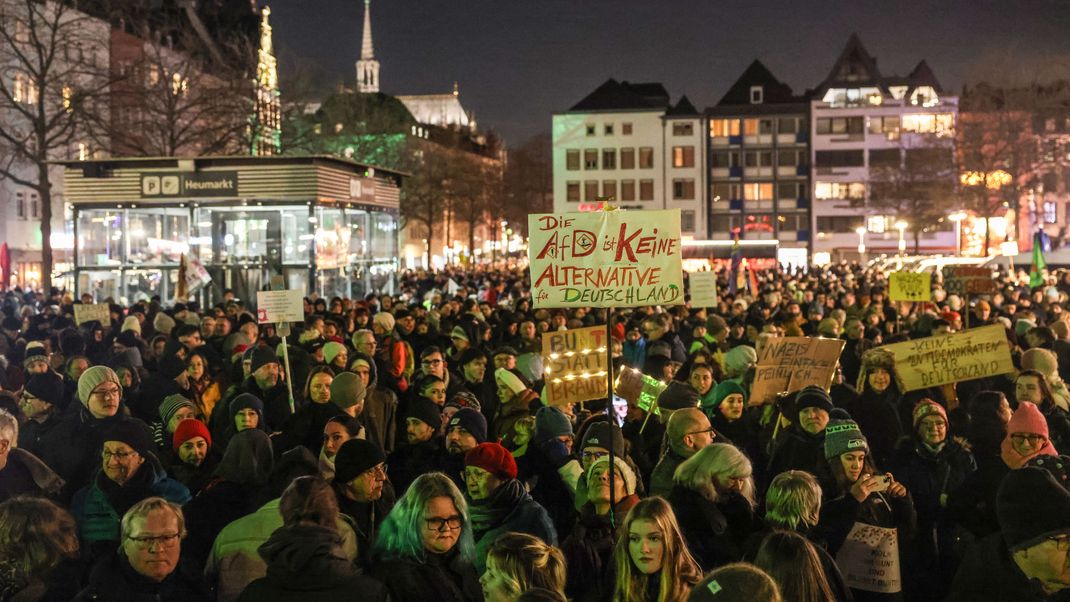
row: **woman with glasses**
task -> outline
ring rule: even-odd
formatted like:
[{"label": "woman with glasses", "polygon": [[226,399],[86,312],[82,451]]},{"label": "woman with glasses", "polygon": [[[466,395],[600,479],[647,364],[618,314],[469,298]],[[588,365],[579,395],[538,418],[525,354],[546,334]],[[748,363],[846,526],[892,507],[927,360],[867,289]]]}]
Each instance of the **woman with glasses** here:
[{"label": "woman with glasses", "polygon": [[441,473],[427,473],[417,478],[394,507],[381,525],[373,553],[376,561],[370,573],[385,584],[393,602],[423,602],[430,599],[448,602],[482,601],[482,589],[474,562],[474,544],[467,504],[462,494],[450,478]]}]

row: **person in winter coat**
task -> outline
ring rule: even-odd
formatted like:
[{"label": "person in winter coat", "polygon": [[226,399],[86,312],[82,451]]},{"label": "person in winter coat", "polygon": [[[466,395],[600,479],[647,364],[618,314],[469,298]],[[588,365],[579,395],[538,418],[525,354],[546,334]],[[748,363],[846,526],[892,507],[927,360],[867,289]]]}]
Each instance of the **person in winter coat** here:
[{"label": "person in winter coat", "polygon": [[574,518],[571,490],[560,470],[570,461],[573,439],[572,425],[568,416],[557,407],[543,407],[536,412],[534,433],[525,453],[517,463],[519,475],[522,481],[530,484],[531,497],[548,513],[558,534],[567,535],[572,526]]},{"label": "person in winter coat", "polygon": [[[262,416],[263,428],[269,432],[283,428],[291,415],[288,390],[282,378],[279,360],[271,349],[264,347],[257,347],[251,354],[250,374],[236,387],[232,387],[223,402],[229,408],[234,399],[242,394],[250,394],[263,402]],[[232,415],[222,417],[221,423],[230,423]],[[220,432],[213,423],[213,434]]]},{"label": "person in winter coat", "polygon": [[109,368],[102,366],[94,366],[85,371],[79,380],[78,395],[81,406],[68,413],[61,422],[46,435],[41,442],[44,453],[41,459],[64,480],[65,484],[60,496],[62,500],[68,500],[79,490],[89,484],[100,467],[99,456],[103,443],[103,433],[117,423],[131,421],[151,440],[151,431],[147,425],[122,413],[122,389],[117,375]]},{"label": "person in winter coat", "polygon": [[266,576],[252,582],[242,592],[238,600],[254,602],[331,602],[359,593],[360,599],[369,601],[388,600],[386,589],[378,582],[362,575],[345,553],[343,536],[337,529],[339,514],[337,502],[329,484],[320,478],[308,476],[296,479],[281,496],[278,507],[283,523],[257,551],[267,564]]},{"label": "person in winter coat", "polygon": [[320,365],[312,368],[309,372],[304,389],[305,404],[297,409],[285,426],[278,442],[280,447],[288,449],[299,444],[314,452],[321,446],[324,427],[329,419],[342,411],[340,407],[332,402],[331,389],[336,374],[328,367]]},{"label": "person in winter coat", "polygon": [[1001,457],[1006,465],[1011,469],[1018,469],[1035,457],[1041,455],[1055,455],[1059,453],[1049,437],[1048,423],[1036,404],[1027,401],[1020,403],[1007,425],[1007,434],[1001,445]]},{"label": "person in winter coat", "polygon": [[19,425],[17,419],[5,410],[0,409],[0,502],[14,497],[23,495],[49,497],[57,497],[63,487],[63,480],[36,456],[18,447],[19,433]]},{"label": "person in winter coat", "polygon": [[407,405],[404,414],[406,429],[405,435],[406,441],[398,446],[389,456],[389,479],[398,491],[405,491],[411,483],[421,474],[434,471],[441,462],[440,458],[445,452],[445,444],[440,433],[442,418],[440,408],[429,400],[420,398]]},{"label": "person in winter coat", "polygon": [[196,407],[191,400],[181,394],[174,394],[163,399],[158,408],[159,420],[149,425],[153,432],[153,439],[156,446],[156,451],[161,460],[166,464],[170,463],[170,458],[173,436],[179,422],[186,419],[198,417]]},{"label": "person in winter coat", "polygon": [[538,404],[539,397],[526,380],[517,371],[504,368],[497,368],[494,373],[500,404],[490,429],[491,435],[499,438],[506,447],[511,449],[515,446],[513,439],[515,435],[513,427],[518,420],[530,414],[532,404]]},{"label": "person in winter coat", "polygon": [[743,453],[728,443],[714,443],[704,448],[680,465],[674,476],[675,484],[668,497],[690,551],[704,572],[742,559],[745,541],[760,527],[755,515],[755,492],[751,463]]},{"label": "person in winter coat", "polygon": [[94,566],[88,578],[88,586],[75,598],[75,602],[183,602],[209,599],[208,587],[199,569],[181,556],[181,541],[185,535],[184,519],[181,507],[160,497],[151,497],[139,502],[129,509],[122,519],[122,542],[116,551],[101,558]]},{"label": "person in winter coat", "polygon": [[[982,391],[967,402],[968,418],[966,435],[978,468],[968,475],[960,486],[952,491],[948,500],[947,509],[948,519],[961,528],[958,535],[967,544],[999,530],[996,512],[996,496],[1000,483],[1011,468],[1003,457],[1003,443],[1008,440],[1007,429],[1013,415],[1006,397],[999,391]],[[1031,412],[1027,409],[1022,411],[1015,424],[1016,431],[1034,428],[1023,426]],[[1017,462],[1017,453],[1008,457]],[[1021,444],[1029,444],[1029,439],[1022,439]]]},{"label": "person in winter coat", "polygon": [[1065,410],[1055,404],[1050,386],[1042,373],[1034,370],[1024,370],[1015,379],[1016,398],[1019,403],[1026,401],[1035,403],[1048,424],[1049,439],[1056,448],[1070,448],[1070,420]]},{"label": "person in winter coat", "polygon": [[180,422],[175,428],[171,443],[171,463],[165,466],[169,473],[190,490],[191,495],[195,496],[212,480],[215,469],[219,461],[218,455],[213,448],[211,436],[206,425],[198,419],[190,418]]},{"label": "person in winter coat", "polygon": [[352,439],[343,443],[335,457],[335,477],[332,485],[337,496],[342,512],[352,520],[358,538],[359,564],[364,567],[369,567],[371,559],[371,551],[382,523],[395,503],[394,491],[387,478],[386,457],[376,445],[365,440]]},{"label": "person in winter coat", "polygon": [[229,441],[239,432],[253,429],[262,431],[266,433],[270,432],[264,418],[264,404],[259,398],[250,393],[242,393],[228,401],[225,413],[222,408],[213,415],[221,419],[214,426],[210,425],[213,437],[217,441],[220,448],[226,449],[229,445]]},{"label": "person in winter coat", "polygon": [[873,459],[878,466],[890,466],[898,442],[909,433],[910,415],[911,407],[905,410],[906,416],[901,416],[901,387],[898,382],[892,354],[885,349],[877,348],[864,352],[857,385],[858,397],[847,409],[851,416],[858,424],[871,446]]},{"label": "person in winter coat", "polygon": [[995,602],[1040,602],[1066,599],[1070,585],[1070,493],[1045,470],[1031,466],[1009,473],[998,491],[997,503],[1000,531],[983,539],[966,554],[954,578],[948,602],[965,602],[979,600]]},{"label": "person in winter coat", "polygon": [[667,449],[652,472],[650,479],[650,495],[667,496],[672,489],[677,468],[686,460],[705,447],[718,439],[717,434],[706,415],[696,408],[675,410],[667,422],[666,433]]},{"label": "person in winter coat", "polygon": [[746,404],[746,396],[743,387],[734,381],[724,381],[713,388],[708,404],[703,409],[710,421],[713,428],[746,453],[753,458],[759,457],[760,447],[758,439],[759,429],[757,422],[761,410],[757,408],[747,409]]},{"label": "person in winter coat", "polygon": [[71,504],[71,510],[78,524],[80,536],[86,550],[92,557],[120,542],[120,518],[139,501],[152,497],[160,497],[177,504],[184,504],[190,500],[189,491],[184,485],[168,477],[154,453],[154,445],[140,425],[132,421],[122,421],[105,431],[99,457],[103,458],[101,468],[91,484],[75,494]]},{"label": "person in winter coat", "polygon": [[364,409],[358,418],[368,431],[368,437],[379,445],[388,455],[394,450],[397,443],[397,422],[398,400],[396,394],[388,388],[379,385],[376,363],[371,357],[356,351],[350,363],[350,370],[358,376],[366,389]]},{"label": "person in winter coat", "polygon": [[893,472],[912,495],[917,515],[917,534],[907,546],[907,553],[903,556],[909,564],[904,567],[904,591],[910,600],[943,600],[957,564],[955,553],[955,527],[946,511],[950,493],[959,487],[976,468],[972,455],[949,436],[949,423],[944,408],[932,400],[924,399],[914,409],[914,430],[911,437],[902,441],[891,466]]},{"label": "person in winter coat", "polygon": [[486,553],[493,542],[501,535],[508,532],[526,533],[538,537],[549,545],[557,545],[557,533],[545,509],[533,500],[517,477],[517,466],[509,451],[497,443],[487,442],[479,445],[465,454],[465,481],[476,554],[476,569],[481,575],[486,568]]},{"label": "person in winter coat", "polygon": [[[889,473],[880,476],[871,460],[867,441],[856,423],[849,420],[835,420],[826,427],[825,452],[829,468],[837,488],[833,497],[823,505],[818,526],[818,534],[828,545],[828,552],[842,564],[838,553],[857,523],[895,530],[901,567],[905,548],[912,537],[916,521],[913,503],[906,488]],[[861,589],[860,584],[851,582],[849,574],[845,574],[855,600],[859,602],[874,600],[903,600],[902,591],[878,592]]]},{"label": "person in winter coat", "polygon": [[775,475],[791,470],[801,470],[817,476],[823,474],[825,462],[824,452],[825,428],[829,422],[833,407],[831,399],[827,392],[816,386],[808,386],[799,391],[795,397],[790,416],[793,422],[775,441],[766,472],[767,475]]},{"label": "person in winter coat", "polygon": [[661,602],[682,601],[702,576],[701,569],[689,552],[671,507],[662,497],[653,497],[642,500],[629,511],[621,528],[621,536],[615,545],[612,572],[614,577],[613,600]]},{"label": "person in winter coat", "polygon": [[149,422],[156,420],[161,402],[169,396],[179,394],[187,397],[191,395],[188,390],[188,375],[186,368],[185,359],[188,353],[184,345],[173,340],[169,340],[163,354],[158,361],[158,369],[150,374],[143,382],[130,410],[134,416],[144,421]]},{"label": "person in winter coat", "polygon": [[566,591],[570,599],[580,602],[603,600],[610,594],[612,586],[608,578],[619,527],[627,514],[639,501],[636,491],[637,476],[622,458],[615,456],[611,465],[609,456],[605,456],[595,461],[587,471],[588,501],[581,509],[575,524],[561,546],[569,568]]},{"label": "person in winter coat", "polygon": [[19,399],[19,408],[27,419],[20,427],[18,447],[41,458],[45,450],[42,443],[47,433],[62,422],[62,415],[70,398],[66,397],[63,380],[57,375],[51,372],[32,376],[27,382]]},{"label": "person in winter coat", "polygon": [[482,590],[475,564],[472,528],[465,499],[451,479],[442,473],[428,473],[418,477],[390,512],[378,533],[373,554],[376,560],[370,574],[385,585],[393,602],[424,602],[428,600],[447,602],[483,602]]},{"label": "person in winter coat", "polygon": [[215,478],[185,507],[189,537],[186,543],[187,555],[203,565],[218,534],[227,524],[256,508],[250,506],[250,499],[256,491],[266,483],[273,467],[273,452],[270,440],[266,433],[258,429],[249,429],[237,433],[231,441],[214,473]]},{"label": "person in winter coat", "polygon": [[486,602],[504,602],[521,599],[524,593],[535,591],[548,591],[564,600],[567,568],[561,550],[535,537],[524,533],[508,532],[496,538],[487,551],[486,570],[480,578]]}]

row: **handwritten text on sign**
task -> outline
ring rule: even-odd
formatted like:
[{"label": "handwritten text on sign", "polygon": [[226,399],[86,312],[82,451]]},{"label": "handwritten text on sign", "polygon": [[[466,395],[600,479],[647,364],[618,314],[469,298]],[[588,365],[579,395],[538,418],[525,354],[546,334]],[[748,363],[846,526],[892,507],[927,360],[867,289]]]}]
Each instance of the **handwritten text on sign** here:
[{"label": "handwritten text on sign", "polygon": [[817,385],[827,390],[831,383],[839,356],[845,344],[844,340],[810,337],[781,337],[771,339],[762,348],[758,358],[749,404],[758,405],[774,402],[776,394],[794,392],[810,385]]},{"label": "handwritten text on sign", "polygon": [[931,274],[927,272],[916,273],[908,272],[895,272],[889,275],[889,299],[894,302],[904,301],[917,302],[931,300]]},{"label": "handwritten text on sign", "polygon": [[679,209],[650,211],[628,212],[620,211],[529,215],[529,256],[535,307],[628,307],[682,304],[683,296]]},{"label": "handwritten text on sign", "polygon": [[110,315],[110,306],[106,303],[100,303],[96,304],[74,304],[75,323],[78,325],[91,321],[99,321],[102,325],[106,326],[110,325],[111,318]]},{"label": "handwritten text on sign", "polygon": [[542,339],[547,394],[546,398],[548,405],[566,405],[571,403],[604,398],[608,395],[607,333],[604,326],[592,327],[544,333]]},{"label": "handwritten text on sign", "polygon": [[1009,349],[1004,328],[1000,325],[992,325],[948,335],[927,337],[882,347],[893,353],[896,370],[904,387],[908,391],[1013,372],[1014,368]]}]

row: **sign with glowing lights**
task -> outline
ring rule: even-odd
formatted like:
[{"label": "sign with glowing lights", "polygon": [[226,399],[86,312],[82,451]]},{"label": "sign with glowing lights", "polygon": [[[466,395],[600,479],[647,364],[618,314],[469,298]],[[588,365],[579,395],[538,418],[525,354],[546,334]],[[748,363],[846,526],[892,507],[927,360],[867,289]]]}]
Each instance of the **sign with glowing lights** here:
[{"label": "sign with glowing lights", "polygon": [[927,272],[914,273],[910,272],[894,272],[889,275],[889,299],[894,302],[903,301],[918,302],[931,300],[931,274]]},{"label": "sign with glowing lights", "polygon": [[838,359],[845,345],[845,340],[814,337],[780,337],[770,339],[759,349],[755,376],[748,405],[761,405],[775,402],[776,394],[796,392],[809,385],[817,385],[826,390],[830,387]]},{"label": "sign with glowing lights", "polygon": [[657,400],[659,396],[667,387],[666,383],[633,368],[624,366],[618,374],[614,384],[615,395],[649,413],[653,409],[653,414],[660,415],[660,410],[657,406]]},{"label": "sign with glowing lights", "polygon": [[652,305],[680,305],[683,301],[682,260],[679,209],[634,212],[606,211],[585,213],[529,214],[529,260],[532,277],[532,294],[535,308],[580,307],[634,307]]},{"label": "sign with glowing lights", "polygon": [[996,324],[940,336],[933,336],[887,345],[881,348],[892,352],[897,374],[905,392],[962,381],[1010,373],[1015,371],[1003,326]]},{"label": "sign with glowing lights", "polygon": [[558,406],[608,397],[608,360],[607,333],[604,325],[584,328],[542,333],[542,349],[545,377],[545,400],[548,405]]}]

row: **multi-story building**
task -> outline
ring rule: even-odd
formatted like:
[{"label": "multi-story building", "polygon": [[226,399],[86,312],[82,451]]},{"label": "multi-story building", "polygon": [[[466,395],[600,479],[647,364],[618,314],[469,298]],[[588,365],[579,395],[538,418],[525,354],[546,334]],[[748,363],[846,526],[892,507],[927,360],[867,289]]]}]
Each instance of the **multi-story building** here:
[{"label": "multi-story building", "polygon": [[632,210],[681,208],[681,233],[686,238],[704,238],[707,230],[705,204],[707,149],[704,129],[705,119],[684,95],[674,106],[663,84],[620,82],[610,79],[566,111],[555,113],[552,118],[553,190],[555,211],[581,211],[598,209],[602,199],[609,198],[622,208]]},{"label": "multi-story building", "polygon": [[755,60],[734,83],[716,105],[705,110],[709,121],[710,164],[709,219],[708,235],[710,239],[779,240],[778,259],[791,263],[806,263],[811,238],[810,197],[809,103],[807,97],[795,95],[789,86],[779,80],[759,61]]},{"label": "multi-story building", "polygon": [[[931,157],[950,160],[946,176],[952,182],[956,176],[951,162],[959,99],[945,92],[924,60],[906,77],[886,77],[878,70],[876,60],[866,51],[857,35],[852,35],[826,79],[811,93],[812,221],[814,260],[846,258],[855,259],[861,254],[898,252],[902,236],[908,253],[914,251],[916,230],[919,253],[955,252],[955,233],[952,221],[935,219],[923,224],[911,223],[910,216],[888,210],[889,202],[879,203],[874,191],[878,173],[889,174],[912,163],[912,157],[929,153]],[[932,201],[938,207],[946,206],[947,214],[955,211],[955,202],[950,198]],[[904,172],[904,178],[914,177]]]}]

